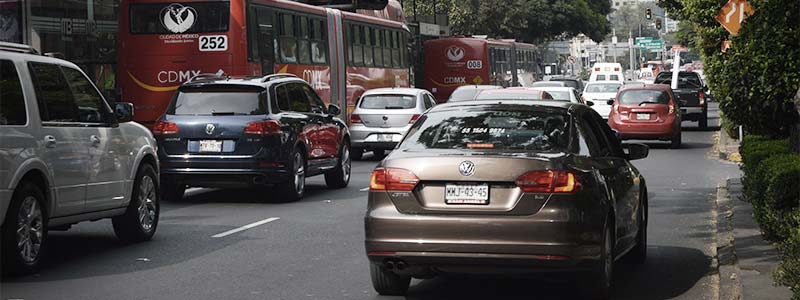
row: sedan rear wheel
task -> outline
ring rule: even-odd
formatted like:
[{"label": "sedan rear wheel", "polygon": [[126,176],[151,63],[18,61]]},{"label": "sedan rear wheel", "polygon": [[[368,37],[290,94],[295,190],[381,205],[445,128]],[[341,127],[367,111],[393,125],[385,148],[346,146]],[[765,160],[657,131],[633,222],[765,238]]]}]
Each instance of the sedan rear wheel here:
[{"label": "sedan rear wheel", "polygon": [[638,217],[638,230],[636,238],[636,245],[629,253],[627,259],[634,263],[641,264],[645,262],[647,254],[647,225],[648,223],[647,192],[645,188],[642,189],[642,201]]},{"label": "sedan rear wheel", "polygon": [[47,246],[47,217],[43,209],[44,195],[40,188],[30,183],[24,183],[15,193],[2,228],[2,263],[4,273],[19,274],[28,274],[38,271]]},{"label": "sedan rear wheel", "polygon": [[613,233],[611,229],[612,223],[608,222],[604,231],[604,240],[601,255],[600,264],[590,275],[587,280],[591,284],[586,291],[587,293],[586,297],[590,299],[609,299],[613,285],[614,251],[614,246]]},{"label": "sedan rear wheel", "polygon": [[679,131],[671,140],[671,148],[674,149],[678,149],[681,147],[682,139],[682,133]]},{"label": "sedan rear wheel", "polygon": [[405,295],[409,287],[411,276],[403,275],[399,275],[385,269],[378,264],[370,263],[370,273],[373,286],[376,291],[381,295],[385,295],[400,296]]}]

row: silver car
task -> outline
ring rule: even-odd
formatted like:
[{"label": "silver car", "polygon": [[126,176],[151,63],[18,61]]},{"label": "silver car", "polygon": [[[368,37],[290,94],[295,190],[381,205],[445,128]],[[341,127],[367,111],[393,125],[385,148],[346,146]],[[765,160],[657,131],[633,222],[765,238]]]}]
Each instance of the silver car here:
[{"label": "silver car", "polygon": [[551,94],[554,100],[558,100],[567,101],[578,104],[583,104],[580,93],[575,88],[569,87],[540,87],[539,89],[543,90]]},{"label": "silver car", "polygon": [[383,157],[385,150],[393,149],[413,123],[418,119],[420,115],[430,108],[436,105],[435,98],[427,90],[412,88],[382,88],[367,91],[362,95],[350,117],[351,148],[350,153],[352,159],[360,159],[365,151],[372,151],[375,157]]},{"label": "silver car", "polygon": [[123,240],[136,242],[149,240],[155,233],[159,218],[158,162],[155,150],[156,142],[147,128],[131,121],[134,107],[128,103],[117,103],[114,110],[82,71],[74,64],[63,60],[32,54],[32,50],[23,45],[0,43],[0,136],[0,208],[2,269],[3,273],[22,274],[36,272],[46,254],[48,229],[66,230],[74,223],[111,217],[116,236]]}]

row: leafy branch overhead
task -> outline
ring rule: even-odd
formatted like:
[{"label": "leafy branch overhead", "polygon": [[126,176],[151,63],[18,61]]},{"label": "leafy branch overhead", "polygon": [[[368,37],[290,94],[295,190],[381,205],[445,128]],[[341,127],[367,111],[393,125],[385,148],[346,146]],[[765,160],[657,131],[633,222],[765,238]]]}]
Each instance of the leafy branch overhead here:
[{"label": "leafy branch overhead", "polygon": [[[611,26],[606,17],[611,11],[611,2],[604,0],[438,0],[436,9],[438,14],[448,14],[452,33],[458,35],[487,35],[494,38],[515,38],[522,41],[533,42],[538,42],[559,37],[570,37],[582,33],[596,41],[602,41],[611,30]],[[433,15],[433,0],[417,0],[417,15]],[[405,16],[413,16],[413,8],[410,1],[405,1]]]}]

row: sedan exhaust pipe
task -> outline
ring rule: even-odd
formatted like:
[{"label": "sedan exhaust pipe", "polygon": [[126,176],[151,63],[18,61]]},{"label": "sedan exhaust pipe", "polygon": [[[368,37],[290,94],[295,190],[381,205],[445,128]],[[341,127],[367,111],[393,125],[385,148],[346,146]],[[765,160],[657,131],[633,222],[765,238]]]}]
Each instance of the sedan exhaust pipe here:
[{"label": "sedan exhaust pipe", "polygon": [[390,270],[394,269],[395,265],[396,264],[392,261],[388,260],[384,262],[384,267],[389,270]]}]

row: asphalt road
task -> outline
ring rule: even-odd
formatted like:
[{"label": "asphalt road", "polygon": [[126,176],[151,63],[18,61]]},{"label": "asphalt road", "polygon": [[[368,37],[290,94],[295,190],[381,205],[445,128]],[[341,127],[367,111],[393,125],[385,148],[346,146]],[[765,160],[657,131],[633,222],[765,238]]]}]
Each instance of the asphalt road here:
[{"label": "asphalt road", "polygon": [[[41,273],[27,277],[5,278],[0,285],[0,299],[41,299],[398,299],[402,297],[380,297],[372,288],[363,246],[363,219],[369,175],[377,160],[366,154],[366,161],[356,162],[350,187],[339,190],[327,190],[321,177],[309,179],[307,196],[301,202],[281,204],[269,203],[269,192],[241,190],[192,190],[182,202],[163,203],[160,223],[154,240],[140,244],[125,244],[116,240],[108,220],[80,224],[65,232],[50,232],[50,254]],[[682,149],[673,150],[665,143],[648,143],[651,147],[650,158],[634,162],[646,177],[650,195],[649,257],[645,264],[639,266],[619,263],[616,270],[614,299],[711,299],[718,289],[711,267],[713,252],[713,194],[717,185],[726,178],[738,176],[738,166],[717,160],[711,154],[714,131],[698,131],[695,123],[685,122]],[[581,283],[569,278],[550,277],[517,279],[510,278],[442,277],[424,281],[414,280],[406,299],[569,299]],[[267,222],[234,234],[228,231],[259,221]],[[712,103],[710,126],[718,125],[717,105]]]}]

